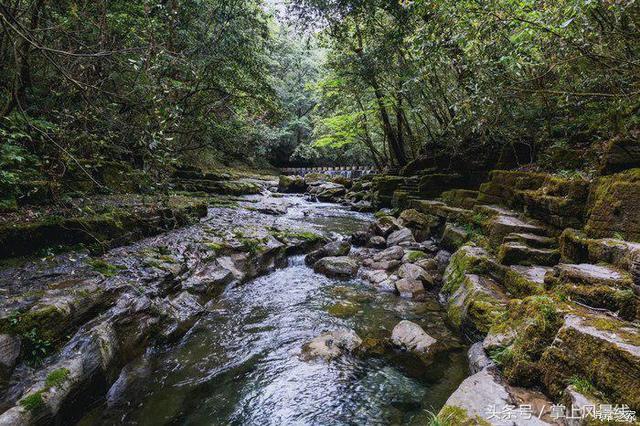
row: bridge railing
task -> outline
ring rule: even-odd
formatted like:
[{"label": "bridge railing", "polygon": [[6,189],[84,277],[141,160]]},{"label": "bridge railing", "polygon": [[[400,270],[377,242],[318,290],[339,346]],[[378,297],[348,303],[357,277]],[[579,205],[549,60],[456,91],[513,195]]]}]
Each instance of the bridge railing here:
[{"label": "bridge railing", "polygon": [[319,167],[297,168],[282,168],[281,172],[286,175],[295,175],[304,176],[313,173],[320,173],[330,175],[342,175],[346,177],[357,177],[374,173],[376,172],[371,166],[337,166],[335,167]]}]

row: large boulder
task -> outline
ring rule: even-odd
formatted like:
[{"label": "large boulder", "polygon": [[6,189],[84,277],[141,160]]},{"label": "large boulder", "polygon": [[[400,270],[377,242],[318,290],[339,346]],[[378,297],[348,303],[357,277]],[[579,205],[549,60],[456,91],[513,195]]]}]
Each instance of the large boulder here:
[{"label": "large boulder", "polygon": [[398,269],[397,274],[400,278],[406,278],[412,280],[416,280],[420,281],[423,285],[428,286],[434,285],[435,281],[433,276],[426,271],[421,267],[415,264],[409,263],[405,263]]},{"label": "large boulder", "polygon": [[345,187],[339,184],[329,183],[325,183],[316,187],[314,193],[319,201],[328,202],[339,202],[346,193]]},{"label": "large boulder", "polygon": [[387,238],[387,246],[390,247],[402,244],[403,243],[415,243],[414,237],[411,231],[407,228],[402,228],[390,234]]},{"label": "large boulder", "polygon": [[422,356],[427,355],[433,355],[437,347],[437,340],[429,335],[417,324],[407,320],[403,320],[394,327],[391,338],[393,344],[406,350],[412,352],[414,352]]},{"label": "large boulder", "polygon": [[[465,426],[485,425],[506,426],[520,425],[525,426],[550,425],[554,423],[550,415],[552,403],[539,393],[522,389],[514,389],[504,382],[495,368],[489,367],[481,370],[463,381],[458,388],[449,398],[439,413],[438,418],[445,424]],[[531,407],[531,415],[521,414],[515,404],[518,403]],[[539,413],[543,413],[543,419],[538,418]]]},{"label": "large boulder", "polygon": [[611,140],[606,144],[605,151],[601,158],[601,163],[600,170],[602,174],[608,174],[620,172],[627,169],[636,168],[640,167],[640,142],[637,137],[619,138],[615,138]]},{"label": "large boulder", "polygon": [[377,262],[384,261],[400,260],[403,258],[405,251],[402,247],[397,246],[393,246],[386,249],[374,255],[373,260]]},{"label": "large boulder", "polygon": [[325,361],[329,361],[354,351],[362,344],[362,339],[352,330],[344,329],[334,331],[320,335],[304,345],[301,352],[300,357],[303,361],[309,361],[315,359],[321,359]]},{"label": "large boulder", "polygon": [[422,213],[414,209],[407,209],[402,212],[399,217],[398,220],[401,225],[411,230],[414,236],[417,241],[423,241],[430,235],[432,230],[440,224],[440,219],[435,216]]},{"label": "large boulder", "polygon": [[279,179],[278,191],[284,193],[304,193],[307,189],[307,185],[304,178],[300,176],[293,176],[281,175]]},{"label": "large boulder", "polygon": [[373,228],[376,235],[381,236],[385,238],[389,236],[393,232],[400,228],[398,221],[392,216],[382,216],[374,223]]},{"label": "large boulder", "polygon": [[633,410],[640,410],[640,336],[640,330],[636,324],[628,323],[602,315],[580,315],[568,314],[551,345],[544,353],[540,361],[540,369],[543,373],[542,380],[551,396],[560,398],[569,380],[573,377],[581,377],[588,378],[593,387],[606,395],[610,400],[620,404],[627,404]]},{"label": "large boulder", "polygon": [[334,241],[329,243],[317,250],[308,254],[305,258],[305,262],[309,265],[313,265],[319,260],[325,257],[332,257],[345,256],[350,253],[351,246],[350,242],[346,239]]},{"label": "large boulder", "polygon": [[357,275],[359,267],[358,263],[353,259],[346,256],[341,256],[337,257],[324,257],[314,264],[314,271],[330,277],[343,278],[351,278]]},{"label": "large boulder", "polygon": [[396,291],[404,298],[418,299],[419,300],[424,299],[425,295],[425,291],[424,286],[421,281],[413,279],[407,278],[396,280],[395,285]]}]

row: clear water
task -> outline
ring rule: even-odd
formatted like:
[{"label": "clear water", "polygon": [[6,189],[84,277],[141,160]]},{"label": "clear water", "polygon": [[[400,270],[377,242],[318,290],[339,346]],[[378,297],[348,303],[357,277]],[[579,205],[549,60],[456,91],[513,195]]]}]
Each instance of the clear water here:
[{"label": "clear water", "polygon": [[[466,358],[457,340],[444,325],[442,313],[436,301],[414,302],[400,299],[394,295],[377,293],[359,280],[338,281],[316,274],[304,264],[302,257],[293,257],[286,268],[225,291],[208,316],[201,320],[177,345],[159,349],[145,361],[141,360],[137,381],[121,397],[118,404],[102,404],[83,419],[81,424],[123,424],[155,425],[168,424],[201,425],[285,425],[425,424],[430,412],[437,412],[467,373]],[[343,327],[353,328],[361,338],[387,338],[395,324],[403,318],[419,323],[430,334],[448,347],[431,365],[426,366],[409,355],[391,350],[379,356],[347,356],[330,363],[301,361],[298,357],[302,345],[323,332]],[[343,210],[334,214],[318,213],[320,207],[314,205],[304,217],[326,229],[341,233],[354,226],[362,226],[363,219]],[[349,304],[351,315],[339,318],[326,311],[335,304]]]}]

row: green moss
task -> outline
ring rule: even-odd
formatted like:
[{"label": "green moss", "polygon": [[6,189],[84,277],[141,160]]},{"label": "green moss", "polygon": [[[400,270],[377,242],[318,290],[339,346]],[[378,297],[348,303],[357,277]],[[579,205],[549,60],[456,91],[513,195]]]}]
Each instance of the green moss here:
[{"label": "green moss", "polygon": [[524,297],[544,293],[544,285],[531,280],[514,270],[510,269],[506,273],[503,283],[506,289],[515,297]]},{"label": "green moss", "polygon": [[438,425],[449,426],[490,426],[490,423],[483,419],[477,416],[471,418],[466,410],[460,407],[446,405],[440,412],[436,418],[430,421],[430,425],[434,426]]},{"label": "green moss", "polygon": [[539,362],[544,352],[554,339],[563,322],[563,310],[567,308],[560,302],[547,296],[531,296],[519,301],[511,301],[507,314],[491,328],[491,333],[500,334],[511,331],[515,332],[516,336],[512,344],[506,348],[502,348],[499,357],[505,378],[512,384],[523,386],[534,386],[539,384],[542,374]]},{"label": "green moss", "polygon": [[60,368],[50,372],[46,377],[45,381],[45,385],[47,388],[60,386],[68,377],[70,373],[69,369],[64,368]]},{"label": "green moss", "polygon": [[277,230],[273,229],[275,230],[271,230],[271,235],[277,239],[281,241],[288,239],[294,239],[301,240],[312,243],[323,241],[325,239],[320,235],[312,232],[306,231],[287,231]]},{"label": "green moss", "polygon": [[408,261],[410,262],[414,262],[427,257],[427,256],[424,252],[420,251],[416,251],[410,250],[412,251],[408,251],[407,256]]},{"label": "green moss", "polygon": [[628,325],[622,321],[607,317],[598,317],[587,320],[585,323],[600,330],[614,332],[628,343],[636,346],[640,346],[640,333],[628,328]]},{"label": "green moss", "polygon": [[43,398],[44,390],[39,391],[35,392],[24,397],[19,402],[22,407],[31,412],[36,411],[44,407],[45,405]]},{"label": "green moss", "polygon": [[97,272],[98,272],[106,277],[112,277],[118,274],[118,273],[123,270],[127,268],[123,266],[111,264],[103,259],[99,258],[91,259],[86,263],[89,265]]}]

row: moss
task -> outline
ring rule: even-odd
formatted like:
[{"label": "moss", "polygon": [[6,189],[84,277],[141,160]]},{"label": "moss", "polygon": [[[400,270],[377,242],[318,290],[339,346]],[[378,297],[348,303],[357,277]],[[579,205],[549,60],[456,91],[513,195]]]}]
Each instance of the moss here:
[{"label": "moss", "polygon": [[461,407],[446,405],[439,413],[436,419],[432,420],[430,423],[431,425],[458,426],[490,426],[490,423],[478,416],[470,417],[467,411]]},{"label": "moss", "polygon": [[43,399],[44,389],[39,391],[35,392],[24,397],[19,402],[22,407],[31,412],[37,411],[38,410],[44,408],[45,404]]},{"label": "moss", "polygon": [[632,321],[636,318],[639,306],[638,300],[634,293],[631,289],[621,289],[603,285],[591,285],[587,286],[583,285],[564,284],[554,288],[554,291],[564,294],[581,303],[597,308],[602,308],[607,309],[612,312],[618,312],[621,318]]},{"label": "moss", "polygon": [[533,386],[538,385],[541,378],[541,369],[539,362],[544,352],[554,339],[563,322],[563,309],[567,309],[563,303],[545,295],[546,296],[531,296],[519,301],[511,301],[506,315],[490,329],[492,334],[499,334],[511,331],[516,331],[516,337],[510,346],[502,349],[500,360],[505,378],[512,384],[522,386]]},{"label": "moss", "polygon": [[121,271],[127,269],[124,266],[111,264],[103,259],[99,258],[94,258],[96,259],[91,259],[86,262],[90,265],[93,269],[106,277],[112,277],[116,275]]},{"label": "moss", "polygon": [[518,298],[530,296],[543,293],[544,291],[544,284],[533,281],[515,270],[509,269],[506,273],[503,283],[505,287],[513,296]]},{"label": "moss", "polygon": [[441,291],[445,294],[452,294],[459,288],[463,281],[465,274],[477,274],[482,275],[488,273],[493,269],[493,265],[486,252],[479,248],[467,244],[454,253],[446,270],[444,276],[444,285]]},{"label": "moss", "polygon": [[640,346],[640,333],[632,331],[633,330],[627,328],[627,324],[622,321],[608,317],[597,317],[586,321],[586,324],[594,327],[600,330],[614,332],[626,342],[635,346]]},{"label": "moss", "polygon": [[590,380],[584,377],[578,375],[574,375],[569,379],[568,383],[575,388],[575,390],[584,395],[600,401],[607,400],[604,396],[595,386]]},{"label": "moss", "polygon": [[323,241],[325,239],[320,235],[312,232],[306,231],[288,231],[272,230],[271,233],[275,238],[279,240],[290,239],[296,239],[301,240],[312,243]]},{"label": "moss", "polygon": [[419,260],[427,257],[427,256],[424,252],[420,251],[416,251],[410,250],[407,254],[407,258],[409,262],[415,262]]},{"label": "moss", "polygon": [[46,377],[45,381],[45,385],[47,388],[60,386],[68,377],[70,373],[69,369],[64,368],[60,368],[50,372]]},{"label": "moss", "polygon": [[214,242],[210,242],[212,243],[206,243],[205,246],[214,251],[221,251],[225,249],[227,247],[226,244],[222,243]]}]

